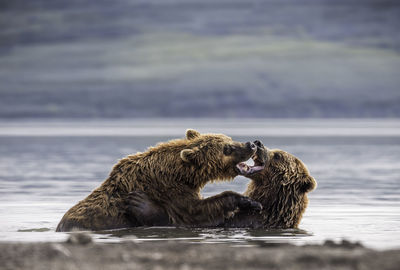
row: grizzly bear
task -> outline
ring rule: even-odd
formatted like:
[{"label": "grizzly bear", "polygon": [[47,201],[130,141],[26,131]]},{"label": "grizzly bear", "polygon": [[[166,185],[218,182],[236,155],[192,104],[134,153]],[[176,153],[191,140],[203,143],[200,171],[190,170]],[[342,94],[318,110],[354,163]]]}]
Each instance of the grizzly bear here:
[{"label": "grizzly bear", "polygon": [[194,130],[187,130],[186,138],[173,140],[151,147],[145,152],[128,156],[120,160],[113,168],[108,178],[87,197],[68,210],[57,226],[56,231],[69,231],[73,229],[90,230],[99,230],[139,226],[143,225],[141,221],[141,216],[136,214],[133,208],[126,212],[126,199],[132,191],[142,192],[153,202],[161,207],[167,215],[160,216],[157,221],[162,224],[195,224],[199,223],[212,225],[217,223],[213,219],[227,218],[234,209],[241,208],[252,208],[261,209],[259,204],[240,194],[233,192],[226,192],[203,200],[200,195],[200,191],[206,183],[211,181],[232,180],[239,172],[240,164],[252,157],[258,148],[251,142],[243,143],[233,141],[230,137],[220,134],[201,134]]},{"label": "grizzly bear", "polygon": [[[253,156],[254,164],[253,168],[241,162],[238,167],[241,174],[251,179],[247,189],[244,194],[253,200],[260,202],[262,206],[262,211],[255,211],[252,209],[240,209],[231,216],[226,219],[221,216],[220,223],[216,226],[229,227],[270,228],[297,228],[308,203],[307,193],[316,188],[316,181],[310,174],[304,163],[294,156],[284,151],[276,149],[270,150],[264,147],[260,141],[254,141],[258,148],[256,154]],[[135,208],[137,215],[140,215],[143,222],[149,225],[161,225],[154,222],[153,216],[159,217],[166,214],[144,194],[140,192],[125,203]],[[197,227],[208,226],[208,224],[197,223]],[[262,170],[254,170],[254,168],[263,168]]]},{"label": "grizzly bear", "polygon": [[[261,212],[255,213],[254,211],[240,210],[231,218],[224,223],[225,227],[277,228],[283,229],[290,228],[297,228],[305,211],[308,204],[308,200],[307,193],[315,189],[317,184],[315,180],[310,174],[304,163],[296,157],[284,151],[277,149],[270,150],[264,147],[260,141],[253,142],[258,146],[257,153],[253,159],[256,166],[264,165],[264,170],[250,174],[244,174],[251,180],[244,195],[252,199],[261,203],[262,207]],[[245,164],[240,164],[244,167],[244,171],[248,171]]]}]

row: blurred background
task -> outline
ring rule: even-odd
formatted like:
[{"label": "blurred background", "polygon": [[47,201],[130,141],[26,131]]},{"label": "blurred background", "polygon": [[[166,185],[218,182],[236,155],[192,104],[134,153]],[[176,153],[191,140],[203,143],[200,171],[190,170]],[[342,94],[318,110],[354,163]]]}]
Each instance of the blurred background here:
[{"label": "blurred background", "polygon": [[[188,229],[178,228],[156,229],[142,228],[124,233],[93,234],[97,241],[118,241],[130,237],[138,241],[174,239],[181,241],[238,243],[242,246],[250,241],[309,243],[321,242],[327,238],[337,240],[343,238],[360,241],[373,248],[400,247],[400,69],[400,1],[377,0],[42,0],[0,0],[0,241],[62,241],[68,236],[54,231],[63,214],[107,178],[113,164],[126,155],[142,151],[158,142],[184,136],[186,128],[194,128],[202,132],[222,132],[242,142],[261,139],[268,148],[280,148],[297,156],[306,163],[319,188],[310,194],[310,204],[298,230],[269,231]],[[206,197],[227,190],[244,192],[249,180],[238,176],[235,181],[207,185],[201,192]]]},{"label": "blurred background", "polygon": [[400,2],[395,0],[184,0],[37,0],[33,1],[15,0],[0,0],[0,118],[129,118],[162,117],[218,117],[297,118],[400,117],[400,112]]}]

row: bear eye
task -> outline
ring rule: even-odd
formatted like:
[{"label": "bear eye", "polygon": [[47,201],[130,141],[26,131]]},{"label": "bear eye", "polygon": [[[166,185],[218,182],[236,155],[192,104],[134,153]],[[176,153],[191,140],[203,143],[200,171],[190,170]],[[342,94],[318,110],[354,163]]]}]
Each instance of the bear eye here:
[{"label": "bear eye", "polygon": [[281,159],[281,155],[279,153],[275,153],[273,157],[275,161],[276,160],[277,161]]},{"label": "bear eye", "polygon": [[224,155],[231,155],[232,151],[232,147],[229,145],[225,145],[223,151]]}]

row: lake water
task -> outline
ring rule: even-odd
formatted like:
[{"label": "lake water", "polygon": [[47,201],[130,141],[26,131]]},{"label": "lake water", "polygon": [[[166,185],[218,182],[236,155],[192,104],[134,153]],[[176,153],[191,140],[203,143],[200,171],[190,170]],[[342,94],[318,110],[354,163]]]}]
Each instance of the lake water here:
[{"label": "lake water", "polygon": [[[400,247],[400,121],[392,119],[386,120],[212,120],[175,119],[169,120],[153,119],[155,120],[83,121],[0,121],[0,241],[63,241],[68,237],[68,233],[54,233],[55,229],[63,214],[77,202],[85,197],[105,179],[113,166],[121,157],[140,151],[161,141],[184,136],[185,128],[196,128],[202,132],[222,132],[240,141],[261,139],[268,148],[282,148],[303,160],[318,183],[318,188],[309,195],[310,203],[298,230],[199,229],[171,228],[140,228],[92,233],[96,241],[108,242],[129,241],[159,241],[170,240],[200,243],[229,243],[240,246],[263,242],[319,243],[327,239],[339,240],[344,238],[361,242],[370,247],[381,249]],[[205,197],[227,190],[242,192],[246,189],[248,179],[238,176],[233,182],[207,185],[203,191]]]}]

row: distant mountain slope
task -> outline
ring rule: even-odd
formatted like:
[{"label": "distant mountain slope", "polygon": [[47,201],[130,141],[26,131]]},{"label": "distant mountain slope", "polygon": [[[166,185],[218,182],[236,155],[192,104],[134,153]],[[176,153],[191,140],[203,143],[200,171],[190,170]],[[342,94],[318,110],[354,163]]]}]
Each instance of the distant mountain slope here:
[{"label": "distant mountain slope", "polygon": [[400,109],[400,2],[379,0],[341,1],[316,0],[242,1],[217,0],[211,1],[160,1],[141,1],[135,0],[101,1],[97,0],[71,1],[52,0],[20,1],[0,1],[0,118],[41,117],[292,117],[400,117]]}]

